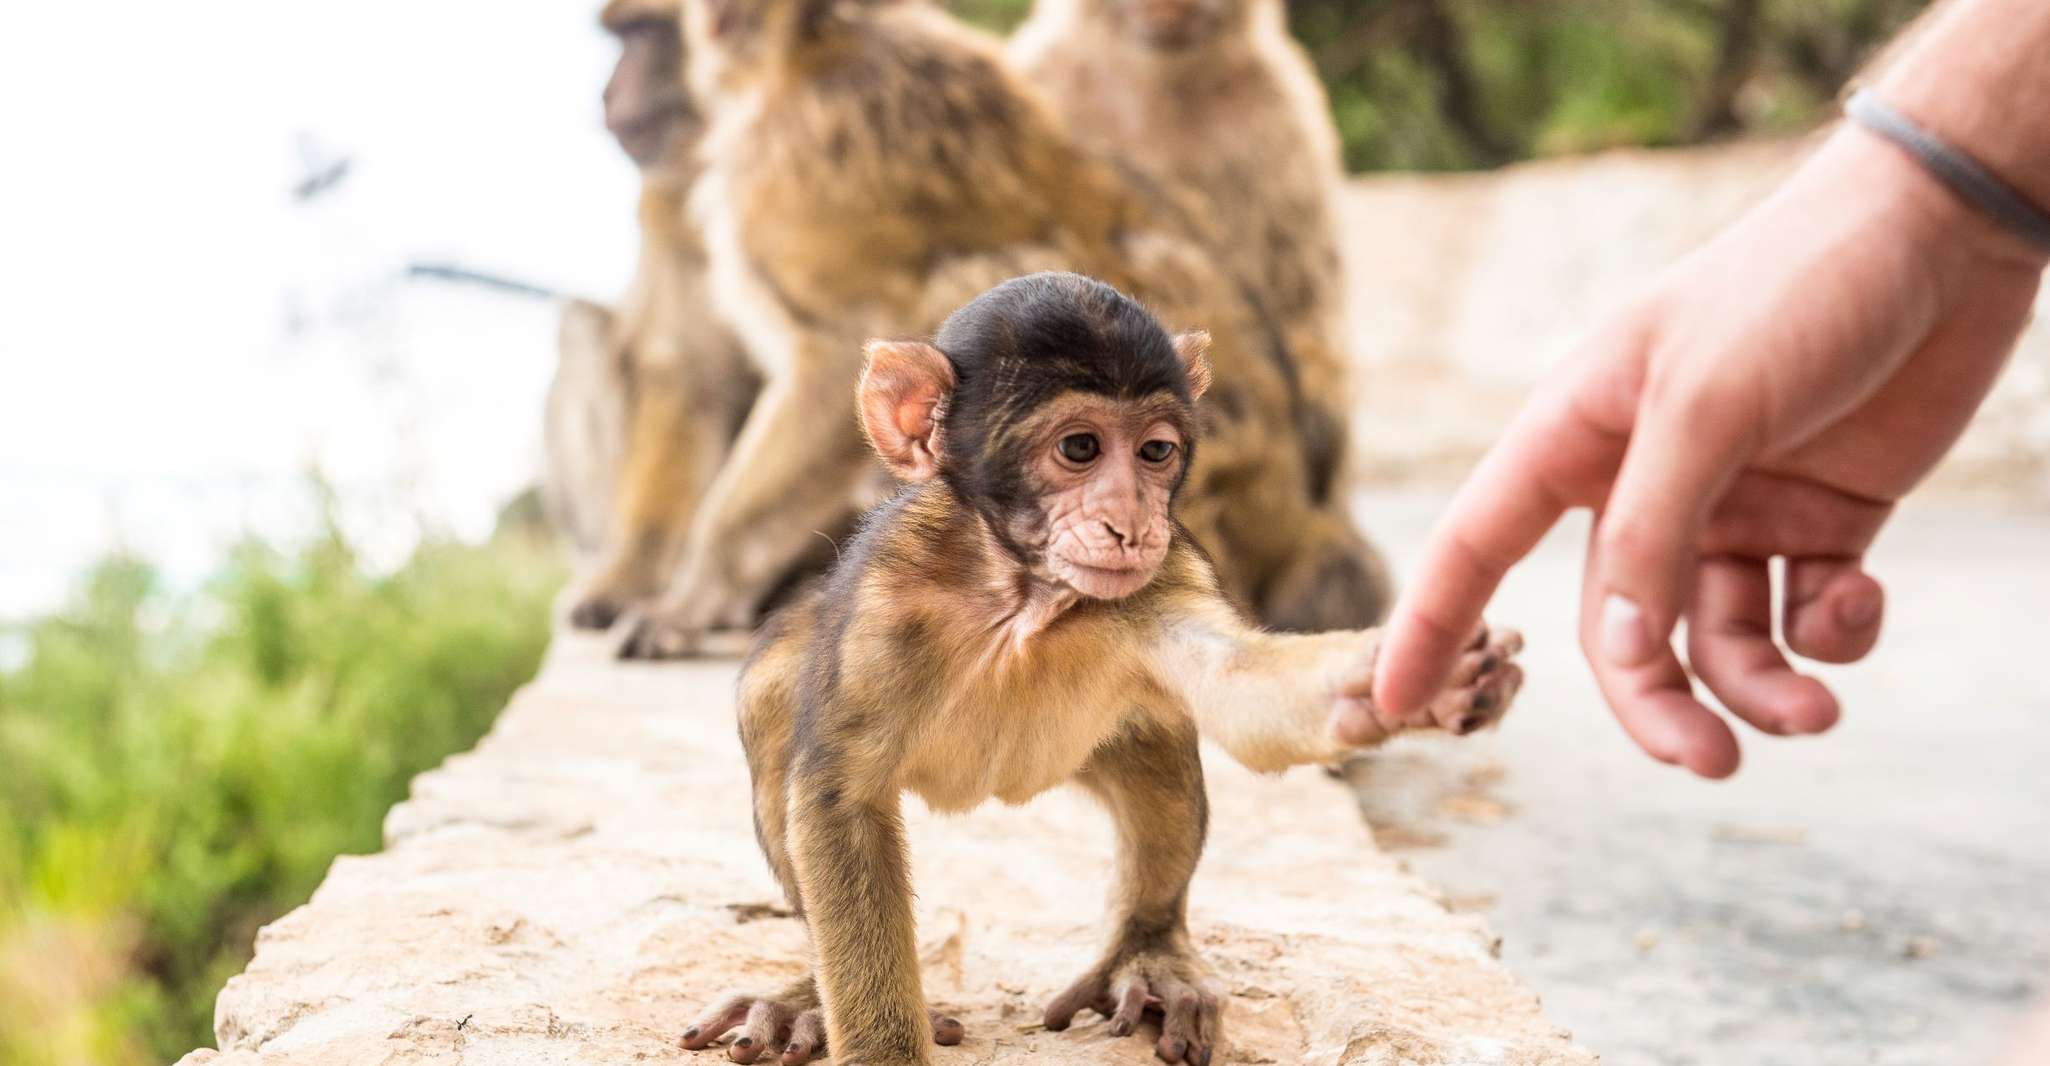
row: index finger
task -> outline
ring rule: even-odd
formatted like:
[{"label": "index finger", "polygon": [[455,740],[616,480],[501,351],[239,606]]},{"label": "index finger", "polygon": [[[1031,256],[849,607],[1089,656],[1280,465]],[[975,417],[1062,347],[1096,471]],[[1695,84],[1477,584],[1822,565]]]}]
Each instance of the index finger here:
[{"label": "index finger", "polygon": [[1410,580],[1385,631],[1374,689],[1374,704],[1390,715],[1403,715],[1424,703],[1439,689],[1506,572],[1529,553],[1568,508],[1596,503],[1615,474],[1628,437],[1604,430],[1580,413],[1569,390],[1564,389],[1535,396],[1462,485],[1427,545],[1420,568]]}]

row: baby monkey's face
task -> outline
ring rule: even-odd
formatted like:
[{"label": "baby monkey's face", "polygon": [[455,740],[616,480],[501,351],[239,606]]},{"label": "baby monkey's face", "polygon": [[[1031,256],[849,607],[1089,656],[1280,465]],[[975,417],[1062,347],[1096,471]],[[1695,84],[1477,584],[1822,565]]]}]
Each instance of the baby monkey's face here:
[{"label": "baby monkey's face", "polygon": [[1132,400],[1071,391],[1043,405],[1021,430],[1028,444],[1026,474],[1040,501],[1045,541],[1040,563],[1047,576],[1090,598],[1121,599],[1146,586],[1165,559],[1172,536],[1171,501],[1187,462],[1186,402],[1164,392]]}]

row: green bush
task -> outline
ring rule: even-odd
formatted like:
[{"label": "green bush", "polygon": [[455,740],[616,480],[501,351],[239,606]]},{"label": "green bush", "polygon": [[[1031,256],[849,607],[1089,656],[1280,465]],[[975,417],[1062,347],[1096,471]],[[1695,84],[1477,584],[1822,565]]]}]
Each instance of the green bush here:
[{"label": "green bush", "polygon": [[211,1041],[213,993],[247,961],[256,928],[306,899],[336,854],[376,850],[383,816],[416,774],[476,742],[515,688],[533,674],[548,637],[548,604],[564,573],[550,546],[510,535],[483,546],[430,541],[394,574],[371,575],[341,536],[332,534],[289,554],[254,542],[236,549],[218,577],[198,595],[166,595],[149,565],[113,558],[93,569],[65,609],[0,635],[0,795],[0,1066],[168,1060]]}]

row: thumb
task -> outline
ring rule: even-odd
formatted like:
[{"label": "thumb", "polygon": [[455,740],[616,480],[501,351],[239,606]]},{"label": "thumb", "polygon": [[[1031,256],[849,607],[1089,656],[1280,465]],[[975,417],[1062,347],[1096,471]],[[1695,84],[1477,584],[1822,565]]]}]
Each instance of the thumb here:
[{"label": "thumb", "polygon": [[1668,642],[1686,603],[1702,530],[1715,501],[1747,457],[1747,420],[1735,404],[1717,403],[1707,388],[1697,386],[1698,391],[1671,404],[1648,400],[1641,405],[1617,479],[1598,520],[1593,563],[1595,580],[1590,591],[1602,597],[1596,608],[1595,642],[1600,657],[1613,667],[1638,667],[1669,653]]}]

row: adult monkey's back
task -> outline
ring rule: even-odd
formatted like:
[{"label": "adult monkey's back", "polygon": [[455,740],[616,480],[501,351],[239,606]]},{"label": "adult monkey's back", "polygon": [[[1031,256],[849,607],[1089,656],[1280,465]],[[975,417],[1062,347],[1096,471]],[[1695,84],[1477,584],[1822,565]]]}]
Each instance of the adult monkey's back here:
[{"label": "adult monkey's back", "polygon": [[1358,540],[1343,518],[1312,505],[1306,460],[1292,432],[1290,388],[1268,330],[1239,288],[1185,233],[1187,225],[1113,164],[1075,144],[1048,106],[1010,70],[997,43],[925,4],[870,0],[687,0],[685,16],[695,90],[713,109],[704,176],[692,196],[707,239],[717,304],[732,317],[767,384],[698,512],[669,591],[627,644],[629,655],[687,654],[706,629],[749,626],[790,562],[875,495],[873,466],[846,406],[868,337],[929,335],[952,309],[1001,280],[1039,270],[1071,270],[1097,277],[1136,295],[1170,325],[1210,330],[1218,383],[1202,408],[1206,446],[1186,490],[1183,522],[1216,560],[1226,589],[1261,616],[1319,628],[1369,624],[1373,605],[1349,591],[1345,548]]}]

